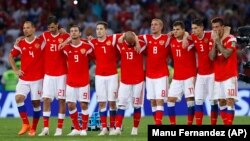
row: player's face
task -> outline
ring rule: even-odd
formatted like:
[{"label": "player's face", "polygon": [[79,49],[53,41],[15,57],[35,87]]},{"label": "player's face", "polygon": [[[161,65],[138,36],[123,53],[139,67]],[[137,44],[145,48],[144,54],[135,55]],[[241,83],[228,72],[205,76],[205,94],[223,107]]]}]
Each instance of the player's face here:
[{"label": "player's face", "polygon": [[221,37],[222,37],[224,33],[223,34],[224,30],[224,26],[222,25],[218,22],[216,23],[212,23],[212,30],[216,33]]},{"label": "player's face", "polygon": [[202,36],[203,32],[203,26],[199,26],[195,24],[192,24],[192,33],[197,36],[199,37]]},{"label": "player's face", "polygon": [[186,31],[182,28],[180,27],[182,26],[175,26],[173,27],[174,37],[178,38],[182,38],[185,32]]},{"label": "player's face", "polygon": [[48,31],[52,33],[52,34],[56,34],[58,30],[58,24],[52,23],[48,25]]},{"label": "player's face", "polygon": [[25,37],[29,37],[33,35],[35,31],[35,28],[30,24],[32,23],[24,23],[23,28],[23,32]]},{"label": "player's face", "polygon": [[73,27],[71,28],[70,29],[70,35],[72,39],[79,39],[81,35],[81,32],[80,32],[78,27]]},{"label": "player's face", "polygon": [[152,34],[157,34],[161,33],[162,28],[163,28],[159,21],[155,20],[154,19],[151,23],[151,30]]},{"label": "player's face", "polygon": [[99,24],[98,26],[97,24],[96,31],[97,38],[104,38],[102,37],[106,36],[106,30],[104,26],[104,25]]}]

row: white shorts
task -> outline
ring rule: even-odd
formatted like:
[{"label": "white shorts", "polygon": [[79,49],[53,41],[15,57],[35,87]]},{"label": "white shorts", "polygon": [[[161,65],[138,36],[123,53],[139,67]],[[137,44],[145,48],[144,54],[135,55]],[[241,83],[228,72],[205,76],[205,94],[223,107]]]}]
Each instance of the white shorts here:
[{"label": "white shorts", "polygon": [[190,77],[192,78],[189,78],[185,80],[177,80],[173,79],[170,85],[169,93],[168,97],[176,97],[178,102],[179,101],[180,101],[182,97],[183,93],[185,96],[185,98],[194,97],[194,89],[195,77]]},{"label": "white shorts", "polygon": [[31,100],[41,100],[42,93],[43,87],[43,79],[38,80],[34,81],[27,81],[19,79],[19,80],[16,86],[16,94],[19,95],[19,94],[25,96],[25,99],[29,93],[30,91],[31,93]]},{"label": "white shorts", "polygon": [[44,79],[43,88],[43,96],[41,97],[45,98],[49,98],[53,101],[54,98],[59,99],[64,99],[66,98],[65,89],[66,85],[65,87],[66,79],[66,75],[57,76],[53,76],[45,75]]},{"label": "white shorts", "polygon": [[216,100],[217,98],[216,94],[214,92],[214,82],[215,84],[214,78],[214,74],[204,75],[199,75],[198,73],[195,85],[195,99],[198,100],[204,100],[208,97],[210,101]]},{"label": "white shorts", "polygon": [[98,102],[115,101],[117,100],[118,84],[118,75],[116,74],[114,75],[108,76],[104,76],[96,75],[95,78],[95,83],[97,99]]},{"label": "white shorts", "polygon": [[224,81],[220,82],[215,81],[215,94],[217,94],[219,100],[220,99],[232,98],[235,99],[237,101],[238,88],[238,84],[237,77],[232,77]]},{"label": "white shorts", "polygon": [[168,77],[166,76],[160,78],[154,79],[153,79],[146,77],[146,85],[147,95],[147,99],[151,100],[152,99],[161,99],[166,100],[168,93],[168,88],[169,84],[168,81]]},{"label": "white shorts", "polygon": [[131,85],[125,84],[121,82],[120,83],[118,94],[118,105],[122,105],[128,107],[131,100],[134,107],[142,107],[144,103],[144,91],[145,87],[144,82],[143,82],[136,84]]},{"label": "white shorts", "polygon": [[83,87],[72,87],[68,85],[66,87],[66,102],[72,102],[76,103],[77,101],[81,102],[85,102],[89,103],[90,101],[90,89],[89,84]]}]

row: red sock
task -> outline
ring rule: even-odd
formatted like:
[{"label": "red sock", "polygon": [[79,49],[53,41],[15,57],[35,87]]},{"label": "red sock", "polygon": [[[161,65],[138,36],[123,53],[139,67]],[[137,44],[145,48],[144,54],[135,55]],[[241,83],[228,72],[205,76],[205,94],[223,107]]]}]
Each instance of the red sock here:
[{"label": "red sock", "polygon": [[220,114],[224,124],[225,126],[227,123],[227,111],[220,111]]},{"label": "red sock", "polygon": [[155,116],[156,114],[156,119],[155,117],[156,121],[156,125],[162,125],[162,123],[163,111],[156,111]]},{"label": "red sock", "polygon": [[203,112],[195,112],[196,121],[196,125],[202,125],[203,116]]},{"label": "red sock", "polygon": [[49,127],[49,117],[43,117],[44,127]]},{"label": "red sock", "polygon": [[107,128],[107,117],[105,116],[100,116],[101,124],[102,124],[102,128]]},{"label": "red sock", "polygon": [[234,118],[234,114],[230,113],[227,113],[227,125],[232,125],[233,123]]},{"label": "red sock", "polygon": [[211,118],[210,116],[211,125],[216,125],[217,123],[218,113],[216,112],[212,112],[211,110]]},{"label": "red sock", "polygon": [[[78,112],[77,111],[71,114],[70,115],[72,122],[74,126],[74,129],[79,130],[80,130],[80,127],[78,121]],[[59,121],[61,119],[58,119],[58,123]]]},{"label": "red sock", "polygon": [[57,128],[62,128],[64,120],[65,119],[58,119],[58,123]]},{"label": "red sock", "polygon": [[176,125],[176,116],[169,116],[170,124],[171,125]]},{"label": "red sock", "polygon": [[27,112],[21,112],[19,113],[22,120],[23,124],[29,124],[29,120],[28,117]]},{"label": "red sock", "polygon": [[117,128],[121,128],[122,122],[122,121],[124,117],[120,115],[116,115],[116,126]]},{"label": "red sock", "polygon": [[192,114],[187,116],[188,121],[187,125],[192,125],[194,117],[194,115]]},{"label": "red sock", "polygon": [[38,122],[39,122],[39,118],[33,118],[32,127],[32,129],[36,130]]},{"label": "red sock", "polygon": [[83,115],[82,113],[82,130],[87,130],[88,124],[89,115]]},{"label": "red sock", "polygon": [[134,127],[136,127],[136,129],[139,125],[141,117],[141,113],[137,112],[136,113],[135,112],[133,116],[134,120]]},{"label": "red sock", "polygon": [[114,110],[112,111],[110,111],[110,128],[114,128],[115,126],[115,121],[116,111]]}]

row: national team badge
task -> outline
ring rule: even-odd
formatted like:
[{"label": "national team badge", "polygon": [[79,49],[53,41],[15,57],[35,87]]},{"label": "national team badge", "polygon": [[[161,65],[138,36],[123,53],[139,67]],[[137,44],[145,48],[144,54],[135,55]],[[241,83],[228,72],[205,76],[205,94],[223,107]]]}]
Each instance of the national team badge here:
[{"label": "national team badge", "polygon": [[160,45],[164,45],[165,41],[164,43],[164,40],[160,40],[159,43]]},{"label": "national team badge", "polygon": [[206,37],[204,40],[205,43],[208,43],[208,39]]},{"label": "national team badge", "polygon": [[85,54],[86,50],[86,48],[85,50],[84,48],[79,51],[83,54]]},{"label": "national team badge", "polygon": [[60,43],[64,42],[63,41],[63,38],[59,38],[58,41]]},{"label": "national team badge", "polygon": [[109,39],[106,43],[107,46],[110,46],[111,45],[111,41]]},{"label": "national team badge", "polygon": [[36,43],[35,46],[35,48],[39,48],[40,44]]}]

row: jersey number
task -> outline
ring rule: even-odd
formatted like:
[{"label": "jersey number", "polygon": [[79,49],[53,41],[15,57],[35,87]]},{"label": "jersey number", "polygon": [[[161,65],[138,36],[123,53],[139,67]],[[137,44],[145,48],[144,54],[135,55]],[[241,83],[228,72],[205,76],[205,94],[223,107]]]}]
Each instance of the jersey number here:
[{"label": "jersey number", "polygon": [[105,46],[100,47],[103,48],[104,54],[106,54],[106,50]]},{"label": "jersey number", "polygon": [[201,43],[200,45],[200,51],[203,52],[204,52],[204,47]]},{"label": "jersey number", "polygon": [[33,58],[34,58],[34,52],[33,51],[29,51],[29,55]]},{"label": "jersey number", "polygon": [[181,57],[181,50],[180,49],[176,49],[176,55],[177,57]]},{"label": "jersey number", "polygon": [[50,50],[51,52],[55,52],[58,51],[57,45],[55,44],[50,44]]},{"label": "jersey number", "polygon": [[132,60],[133,58],[133,52],[126,52],[127,60]]},{"label": "jersey number", "polygon": [[154,47],[153,48],[153,54],[157,54],[158,51],[156,46]]},{"label": "jersey number", "polygon": [[74,55],[74,60],[75,62],[79,62],[79,56],[78,55]]}]

